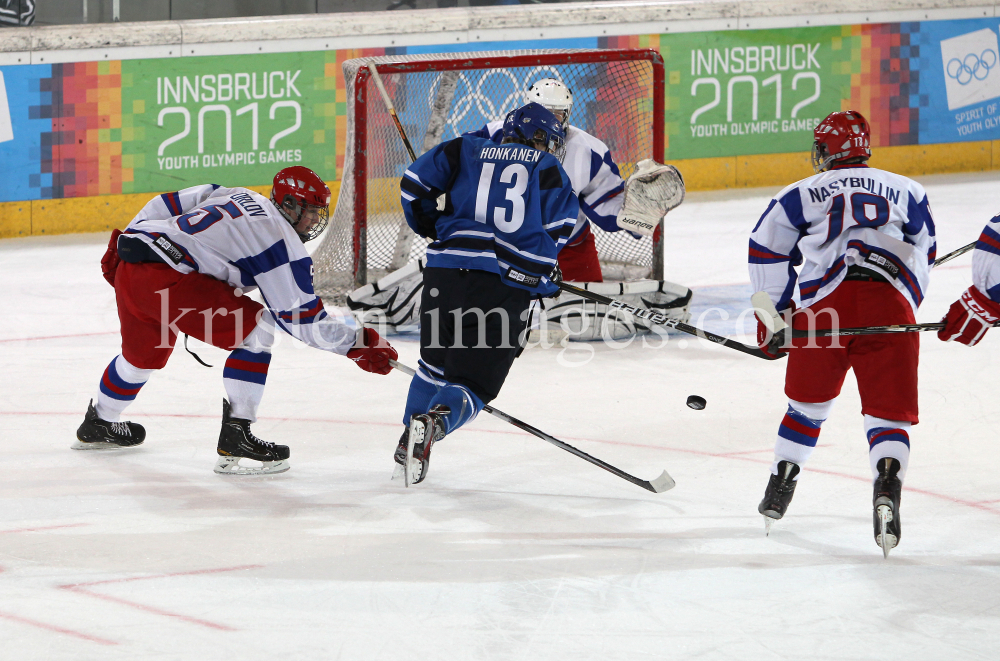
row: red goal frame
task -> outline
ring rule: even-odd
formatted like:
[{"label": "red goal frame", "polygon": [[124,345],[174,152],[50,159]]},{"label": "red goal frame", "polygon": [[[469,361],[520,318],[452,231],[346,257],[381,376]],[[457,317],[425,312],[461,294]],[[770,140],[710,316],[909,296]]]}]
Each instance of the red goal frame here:
[{"label": "red goal frame", "polygon": [[[664,162],[665,142],[665,86],[664,63],[661,53],[653,49],[609,49],[592,51],[536,54],[381,63],[377,65],[380,74],[407,73],[553,65],[641,60],[650,61],[653,71],[652,159]],[[367,152],[366,148],[367,126],[367,83],[371,75],[368,64],[359,67],[355,77],[354,94],[354,135],[353,156],[354,199],[353,258],[352,273],[355,286],[363,286],[367,280]],[[652,275],[653,279],[663,279],[663,262],[661,247],[661,231],[654,233]]]}]

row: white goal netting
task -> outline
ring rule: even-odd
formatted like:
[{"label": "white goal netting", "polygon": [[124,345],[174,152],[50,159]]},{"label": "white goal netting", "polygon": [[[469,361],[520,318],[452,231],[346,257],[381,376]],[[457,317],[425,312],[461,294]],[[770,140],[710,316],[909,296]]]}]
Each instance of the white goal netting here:
[{"label": "white goal netting", "polygon": [[[663,159],[663,68],[659,54],[649,50],[535,50],[376,57],[348,60],[343,65],[348,101],[346,151],[338,200],[330,225],[314,255],[316,292],[332,304],[342,304],[348,292],[422,256],[428,242],[407,229],[400,204],[399,180],[411,160],[368,70],[368,63],[375,63],[408,137],[418,155],[440,143],[504,117],[510,110],[524,104],[524,92],[539,78],[557,78],[573,91],[574,104],[569,123],[606,142],[625,179],[634,171],[638,161],[647,158]],[[663,276],[658,247],[649,236],[638,240],[624,232],[607,233],[592,225],[605,278],[614,281]]]}]

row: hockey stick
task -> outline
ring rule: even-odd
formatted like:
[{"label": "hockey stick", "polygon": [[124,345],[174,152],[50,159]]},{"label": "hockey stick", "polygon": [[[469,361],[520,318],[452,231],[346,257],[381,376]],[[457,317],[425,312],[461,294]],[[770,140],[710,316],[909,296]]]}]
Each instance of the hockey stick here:
[{"label": "hockey stick", "polygon": [[[874,334],[937,331],[946,327],[944,322],[904,324],[893,325],[832,329],[819,329],[809,330],[793,329],[792,338],[816,337],[853,336]],[[1000,327],[1000,320],[992,325],[992,327]]]},{"label": "hockey stick", "polygon": [[968,252],[976,246],[977,240],[970,243],[939,258],[935,260],[933,266],[936,267],[952,259]]},{"label": "hockey stick", "polygon": [[373,62],[369,62],[368,68],[377,87],[383,99],[399,133],[409,154],[411,161],[415,161],[417,157],[401,124],[391,100],[384,86],[376,66]]},{"label": "hockey stick", "polygon": [[555,282],[561,290],[575,294],[583,298],[606,305],[613,309],[620,309],[631,314],[635,317],[667,328],[671,328],[753,356],[767,360],[773,360],[778,359],[767,354],[757,347],[744,344],[726,337],[715,334],[668,317],[660,313],[644,308],[637,307],[616,299],[611,298],[562,282]]},{"label": "hockey stick", "polygon": [[[675,482],[665,470],[658,477],[651,481],[643,480],[621,470],[541,431],[522,421],[488,405],[484,405],[484,411],[518,428],[552,444],[582,459],[634,484],[654,493],[661,493],[675,487]],[[395,360],[389,360],[390,364],[401,372],[411,376],[415,376],[415,370]]]}]

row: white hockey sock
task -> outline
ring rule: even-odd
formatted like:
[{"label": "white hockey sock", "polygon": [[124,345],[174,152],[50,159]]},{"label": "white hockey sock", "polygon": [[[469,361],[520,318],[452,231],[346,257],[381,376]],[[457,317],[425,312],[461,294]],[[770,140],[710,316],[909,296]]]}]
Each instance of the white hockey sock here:
[{"label": "white hockey sock", "polygon": [[775,457],[771,467],[772,474],[778,475],[777,465],[781,461],[788,461],[801,466],[809,459],[815,447],[823,423],[830,413],[834,400],[820,403],[807,403],[789,400],[789,407],[779,427],[774,453]]},{"label": "white hockey sock", "polygon": [[865,429],[869,444],[869,458],[874,481],[878,477],[877,464],[880,459],[888,457],[896,459],[900,463],[899,478],[903,482],[908,465],[909,451],[909,437],[908,432],[911,426],[911,422],[896,421],[865,415],[864,419]]},{"label": "white hockey sock", "polygon": [[148,380],[155,370],[137,368],[126,361],[122,355],[118,355],[107,367],[100,382],[96,408],[98,416],[102,419],[111,422],[119,422],[121,414],[136,397],[140,389]]},{"label": "white hockey sock", "polygon": [[263,395],[266,378],[271,356],[270,349],[274,340],[274,328],[268,317],[263,317],[243,342],[241,347],[233,351],[227,359],[223,373],[223,382],[231,407],[231,416],[255,422],[257,410]]}]

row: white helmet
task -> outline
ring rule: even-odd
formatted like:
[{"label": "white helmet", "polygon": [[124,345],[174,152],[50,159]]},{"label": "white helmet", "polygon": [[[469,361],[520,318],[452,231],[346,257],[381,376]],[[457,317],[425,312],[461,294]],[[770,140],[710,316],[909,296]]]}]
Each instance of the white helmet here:
[{"label": "white helmet", "polygon": [[[573,102],[573,96],[571,90],[559,80],[549,78],[536,81],[525,94],[525,103],[536,102],[553,112],[564,125],[568,124],[569,117]],[[562,117],[558,116],[557,111],[564,113]]]}]

